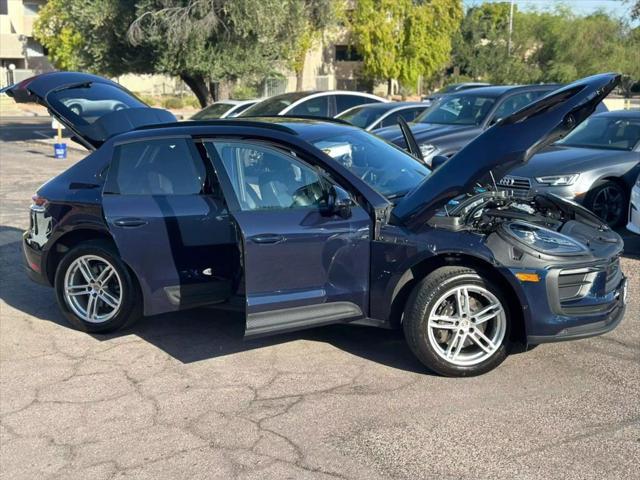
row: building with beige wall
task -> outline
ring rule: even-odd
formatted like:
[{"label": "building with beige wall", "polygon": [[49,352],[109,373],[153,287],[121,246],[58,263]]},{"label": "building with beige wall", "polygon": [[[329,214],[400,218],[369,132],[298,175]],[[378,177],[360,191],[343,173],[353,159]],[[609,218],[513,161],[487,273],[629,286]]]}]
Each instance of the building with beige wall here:
[{"label": "building with beige wall", "polygon": [[[36,71],[36,72],[50,70],[51,66],[47,59],[45,49],[33,38],[33,26],[41,7],[45,4],[47,0],[0,0],[0,64],[6,75],[11,65],[15,70],[14,75],[20,76],[23,70]],[[6,78],[2,78],[2,84],[6,82]]]}]

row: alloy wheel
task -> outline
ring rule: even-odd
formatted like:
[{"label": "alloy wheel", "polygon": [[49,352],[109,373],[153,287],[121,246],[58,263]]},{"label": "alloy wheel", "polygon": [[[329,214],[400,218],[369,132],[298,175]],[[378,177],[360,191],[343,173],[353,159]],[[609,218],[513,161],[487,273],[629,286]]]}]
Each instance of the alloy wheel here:
[{"label": "alloy wheel", "polygon": [[487,289],[476,285],[469,284],[455,287],[442,294],[429,313],[427,326],[429,342],[437,354],[446,361],[457,366],[470,366],[478,364],[490,358],[499,348],[503,342],[507,327],[507,321],[505,311],[499,299]]},{"label": "alloy wheel", "polygon": [[113,318],[118,312],[122,303],[122,282],[116,268],[104,258],[94,255],[84,255],[75,259],[66,270],[64,281],[64,298],[66,303],[78,317],[87,322],[94,323],[103,323]]},{"label": "alloy wheel", "polygon": [[606,186],[595,194],[593,200],[592,211],[608,224],[613,225],[617,224],[620,220],[624,209],[624,201],[623,194],[620,189],[614,186]]}]

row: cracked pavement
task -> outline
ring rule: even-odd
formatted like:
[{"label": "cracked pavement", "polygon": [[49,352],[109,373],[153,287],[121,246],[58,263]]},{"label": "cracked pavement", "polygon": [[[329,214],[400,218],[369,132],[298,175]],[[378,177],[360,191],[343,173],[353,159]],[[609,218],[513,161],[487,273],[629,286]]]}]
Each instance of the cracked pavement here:
[{"label": "cracked pavement", "polygon": [[27,226],[29,198],[40,184],[82,157],[72,150],[68,161],[52,160],[48,147],[31,143],[29,127],[44,129],[37,119],[3,119],[0,149],[0,477],[8,479],[253,479],[387,479],[634,478],[640,456],[640,265],[640,239],[629,236],[630,255],[621,262],[630,280],[629,308],[620,328],[602,337],[541,347],[508,358],[502,366],[485,376],[467,379],[448,379],[430,375],[411,355],[400,333],[362,327],[332,326],[245,342],[242,338],[242,322],[233,316],[204,309],[147,318],[120,334],[93,336],[71,329],[58,310],[52,290],[30,282],[22,271],[21,232]]}]

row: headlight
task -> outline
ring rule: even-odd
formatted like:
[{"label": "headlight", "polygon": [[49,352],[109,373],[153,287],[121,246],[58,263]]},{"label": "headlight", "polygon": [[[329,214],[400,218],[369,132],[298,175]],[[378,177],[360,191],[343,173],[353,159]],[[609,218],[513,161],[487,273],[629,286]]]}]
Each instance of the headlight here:
[{"label": "headlight", "polygon": [[588,251],[584,245],[565,235],[536,225],[525,222],[513,222],[507,225],[507,232],[513,237],[522,243],[531,247],[543,253],[553,255],[561,255],[587,253]]},{"label": "headlight", "polygon": [[548,185],[553,186],[567,186],[572,185],[576,182],[579,177],[579,174],[570,174],[568,175],[558,175],[550,176],[536,177],[536,181],[539,183]]}]

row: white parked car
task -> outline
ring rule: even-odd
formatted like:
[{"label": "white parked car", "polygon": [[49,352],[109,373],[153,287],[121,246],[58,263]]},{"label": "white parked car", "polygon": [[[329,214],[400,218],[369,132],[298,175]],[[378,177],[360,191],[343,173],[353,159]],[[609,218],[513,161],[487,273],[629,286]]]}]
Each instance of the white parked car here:
[{"label": "white parked car", "polygon": [[294,116],[331,118],[355,106],[372,103],[385,103],[389,101],[368,93],[335,90],[337,91],[318,91],[292,92],[274,96],[266,99],[245,110],[239,117],[263,116]]},{"label": "white parked car", "polygon": [[251,100],[229,100],[219,101],[205,107],[190,118],[190,120],[210,120],[224,118],[230,118],[238,116],[242,112],[260,101],[259,99],[253,99]]},{"label": "white parked car", "polygon": [[630,198],[629,207],[629,220],[627,225],[627,229],[632,232],[640,235],[640,174],[632,189]]}]

